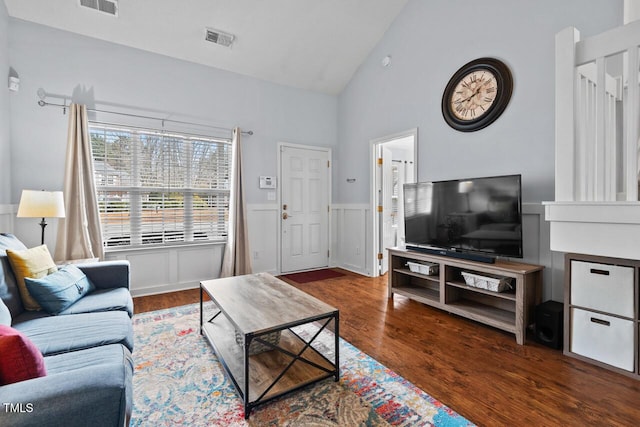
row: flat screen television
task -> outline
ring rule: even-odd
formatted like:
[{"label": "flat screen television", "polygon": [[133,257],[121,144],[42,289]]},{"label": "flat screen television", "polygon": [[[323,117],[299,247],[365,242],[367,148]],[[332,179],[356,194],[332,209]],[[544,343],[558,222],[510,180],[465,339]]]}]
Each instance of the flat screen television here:
[{"label": "flat screen television", "polygon": [[492,263],[496,257],[507,257],[522,258],[523,251],[521,201],[521,175],[499,176],[404,184],[405,244],[408,249]]}]

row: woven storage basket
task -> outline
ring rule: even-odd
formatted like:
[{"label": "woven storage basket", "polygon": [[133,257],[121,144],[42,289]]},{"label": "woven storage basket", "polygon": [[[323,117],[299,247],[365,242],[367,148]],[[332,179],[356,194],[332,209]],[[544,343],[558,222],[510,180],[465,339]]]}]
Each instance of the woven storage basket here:
[{"label": "woven storage basket", "polygon": [[438,274],[439,270],[439,265],[435,263],[426,263],[407,262],[406,264],[409,268],[411,272],[418,273],[426,275],[434,275]]},{"label": "woven storage basket", "polygon": [[507,277],[499,278],[484,276],[462,271],[461,273],[467,285],[473,287],[487,290],[495,292],[504,292],[512,289],[512,278]]},{"label": "woven storage basket", "polygon": [[[268,351],[273,350],[273,348],[261,343],[256,340],[255,336],[249,347],[249,355],[253,355]],[[274,345],[278,345],[281,335],[281,331],[275,332],[259,336],[261,339]],[[244,346],[244,336],[237,331],[235,332],[236,343],[241,346]]]}]

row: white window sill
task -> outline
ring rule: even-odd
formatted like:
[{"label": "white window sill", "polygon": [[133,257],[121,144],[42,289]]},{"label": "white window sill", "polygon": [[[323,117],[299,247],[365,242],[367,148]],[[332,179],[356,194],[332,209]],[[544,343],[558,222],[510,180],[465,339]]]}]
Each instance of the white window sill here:
[{"label": "white window sill", "polygon": [[183,242],[177,242],[169,244],[148,245],[113,247],[105,247],[104,252],[106,254],[127,252],[150,251],[156,251],[181,248],[187,248],[207,246],[225,245],[227,240],[215,240],[217,241]]}]

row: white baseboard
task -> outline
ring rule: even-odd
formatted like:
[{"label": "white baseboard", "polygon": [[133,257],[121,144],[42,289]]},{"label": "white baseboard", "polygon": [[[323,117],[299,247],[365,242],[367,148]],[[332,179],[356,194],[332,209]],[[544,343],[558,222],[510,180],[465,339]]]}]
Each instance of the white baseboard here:
[{"label": "white baseboard", "polygon": [[177,283],[146,287],[142,288],[132,289],[130,294],[134,297],[139,297],[144,296],[161,294],[179,291],[194,289],[198,289],[200,285],[199,282],[185,282],[183,283]]}]

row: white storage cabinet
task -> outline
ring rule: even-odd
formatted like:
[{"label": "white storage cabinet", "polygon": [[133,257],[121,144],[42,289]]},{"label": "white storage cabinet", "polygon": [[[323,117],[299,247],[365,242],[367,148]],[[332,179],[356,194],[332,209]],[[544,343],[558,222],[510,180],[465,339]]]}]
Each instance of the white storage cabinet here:
[{"label": "white storage cabinet", "polygon": [[633,377],[638,378],[638,301],[638,271],[640,261],[575,254],[566,254],[565,263],[565,335],[564,350],[566,354]]}]

